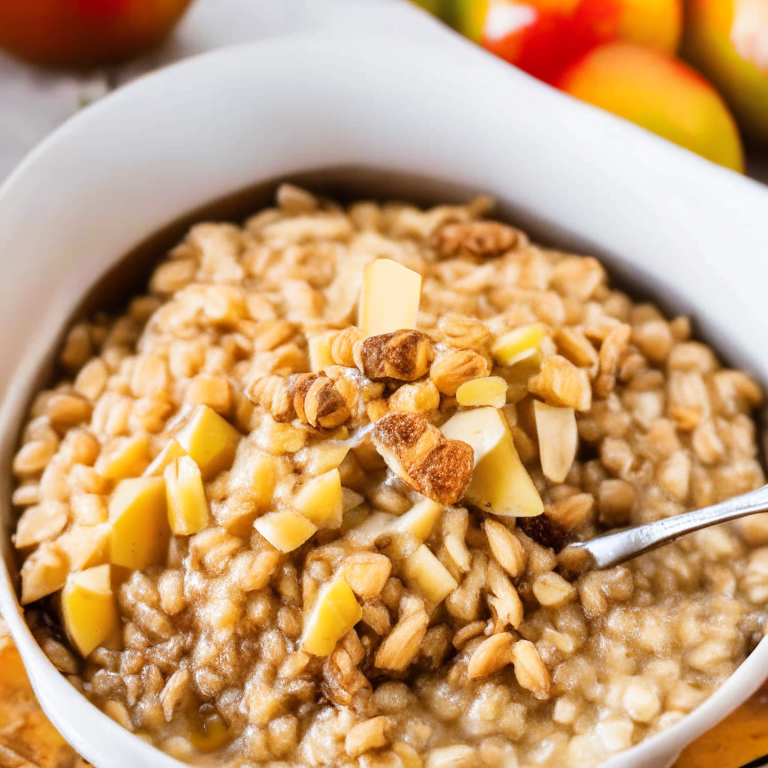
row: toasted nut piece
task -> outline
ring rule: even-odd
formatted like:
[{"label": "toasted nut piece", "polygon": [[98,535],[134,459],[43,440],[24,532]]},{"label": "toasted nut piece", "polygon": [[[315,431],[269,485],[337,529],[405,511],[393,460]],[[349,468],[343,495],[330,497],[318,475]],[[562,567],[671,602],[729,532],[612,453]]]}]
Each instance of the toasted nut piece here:
[{"label": "toasted nut piece", "polygon": [[345,740],[345,752],[352,757],[357,757],[370,750],[384,747],[388,742],[388,734],[393,726],[391,720],[385,716],[377,716],[357,724],[347,732]]},{"label": "toasted nut piece", "polygon": [[403,330],[369,337],[354,345],[354,361],[359,370],[371,380],[415,381],[427,373],[434,358],[433,343],[429,337],[417,330]]},{"label": "toasted nut piece", "polygon": [[311,380],[300,378],[295,384],[294,406],[300,421],[316,428],[332,429],[341,425],[349,418],[351,414],[344,395],[337,389],[337,383],[326,377],[317,377]]},{"label": "toasted nut piece", "polygon": [[462,497],[471,479],[473,467],[473,452],[470,446],[457,440],[449,440],[423,416],[414,414],[392,413],[377,421],[373,433],[374,445],[392,471],[413,488],[434,501],[447,505],[455,503]]},{"label": "toasted nut piece", "polygon": [[525,241],[525,236],[519,231],[510,226],[494,221],[477,221],[462,223],[450,223],[442,226],[433,236],[429,244],[443,257],[448,257],[463,254],[480,257],[490,257],[499,255],[508,251]]},{"label": "toasted nut piece", "polygon": [[520,577],[525,569],[527,562],[527,554],[520,540],[505,526],[496,520],[486,519],[483,524],[493,557],[512,578]]},{"label": "toasted nut piece", "polygon": [[497,408],[501,408],[505,405],[508,387],[506,380],[498,376],[488,376],[463,383],[456,392],[456,397],[459,405],[476,407],[481,406],[491,406]]},{"label": "toasted nut piece", "polygon": [[475,650],[469,661],[467,669],[469,676],[473,678],[485,677],[494,674],[513,661],[512,648],[515,643],[515,638],[509,633],[503,632],[491,636],[482,642]]},{"label": "toasted nut piece", "polygon": [[365,335],[361,329],[355,326],[347,326],[349,327],[335,333],[331,341],[330,350],[332,359],[335,364],[347,367],[355,367],[354,348],[355,344],[365,338]]},{"label": "toasted nut piece", "polygon": [[375,656],[374,663],[377,668],[398,671],[403,671],[416,658],[421,644],[425,636],[429,622],[429,617],[426,610],[422,607],[402,617],[379,647]]},{"label": "toasted nut piece", "polygon": [[474,350],[466,349],[452,349],[439,354],[430,368],[430,377],[440,391],[444,394],[451,396],[455,395],[460,386],[474,379],[487,378],[491,368],[490,364],[484,356]]},{"label": "toasted nut piece", "polygon": [[440,408],[440,392],[432,380],[426,379],[421,381],[402,385],[387,399],[386,404],[389,410],[410,413],[424,413]]},{"label": "toasted nut piece", "polygon": [[530,641],[520,640],[513,646],[512,653],[515,676],[519,684],[525,689],[531,691],[536,698],[541,700],[548,699],[550,695],[551,683],[550,675],[535,646]]},{"label": "toasted nut piece", "polygon": [[275,421],[283,423],[291,421],[295,418],[296,414],[293,404],[293,394],[290,390],[288,380],[283,376],[271,375],[259,379],[246,389],[245,394],[253,403],[264,406],[270,413]]},{"label": "toasted nut piece", "polygon": [[567,407],[552,406],[539,401],[534,401],[534,410],[541,465],[545,476],[553,482],[560,483],[564,482],[575,460],[579,441],[578,432],[574,409]]},{"label": "toasted nut piece", "polygon": [[571,407],[578,411],[586,411],[590,409],[592,401],[592,391],[588,375],[585,369],[578,368],[564,358],[557,355],[553,355],[546,358],[539,373],[529,381],[528,388],[531,393],[539,396],[553,404],[562,406]]},{"label": "toasted nut piece", "polygon": [[346,558],[343,564],[343,574],[348,584],[359,597],[365,600],[371,600],[380,594],[391,572],[391,562],[387,556],[375,553],[361,552]]}]

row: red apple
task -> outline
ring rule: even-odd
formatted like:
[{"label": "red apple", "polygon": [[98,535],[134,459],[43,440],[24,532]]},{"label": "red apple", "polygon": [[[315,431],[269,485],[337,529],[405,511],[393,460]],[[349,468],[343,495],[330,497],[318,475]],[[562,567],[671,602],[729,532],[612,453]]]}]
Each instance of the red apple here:
[{"label": "red apple", "polygon": [[69,67],[88,67],[117,62],[135,55],[157,43],[168,34],[192,0],[0,0],[0,47],[17,56],[38,64]]},{"label": "red apple", "polygon": [[597,45],[618,40],[626,40],[669,53],[674,52],[679,42],[682,15],[681,0],[487,0],[488,6],[482,28],[482,43],[489,50],[529,73],[549,83],[554,83],[568,66]]},{"label": "red apple", "polygon": [[561,89],[578,98],[625,118],[710,160],[735,170],[743,171],[743,151],[736,123],[719,94],[704,78],[691,68],[673,57],[630,43],[614,43],[595,48],[567,70],[558,83]]},{"label": "red apple", "polygon": [[683,51],[686,57],[716,85],[733,110],[745,134],[768,145],[768,0],[689,0]]}]

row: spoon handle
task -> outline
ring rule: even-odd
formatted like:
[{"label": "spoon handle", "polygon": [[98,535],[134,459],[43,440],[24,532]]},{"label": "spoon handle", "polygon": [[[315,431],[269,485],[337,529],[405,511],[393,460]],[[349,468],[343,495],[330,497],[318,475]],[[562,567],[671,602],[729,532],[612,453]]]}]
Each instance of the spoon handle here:
[{"label": "spoon handle", "polygon": [[600,569],[614,566],[673,541],[684,535],[710,526],[768,510],[768,484],[754,491],[705,508],[663,519],[647,524],[610,533],[585,542],[573,543],[572,547],[589,553],[593,560],[593,567]]}]

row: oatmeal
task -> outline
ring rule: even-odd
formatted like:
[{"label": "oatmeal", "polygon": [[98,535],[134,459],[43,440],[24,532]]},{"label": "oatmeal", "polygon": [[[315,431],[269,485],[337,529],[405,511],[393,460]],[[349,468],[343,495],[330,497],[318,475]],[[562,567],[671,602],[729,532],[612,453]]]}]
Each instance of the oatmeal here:
[{"label": "oatmeal", "polygon": [[688,318],[671,318],[611,287],[598,260],[537,247],[518,229],[487,219],[489,200],[422,211],[408,205],[361,202],[344,209],[284,184],[275,205],[238,225],[199,223],[155,270],[146,295],[135,298],[121,318],[101,316],[72,328],[59,358],[66,377],[36,397],[14,463],[22,602],[40,645],[71,683],[120,724],[182,760],[201,765],[391,768],[588,768],[680,720],[727,679],[763,634],[768,594],[768,520],[760,516],[696,533],[631,563],[570,581],[560,574],[557,555],[564,544],[614,527],[651,522],[751,490],[764,482],[751,413],[763,396],[747,373],[723,368],[711,348],[692,340]]}]

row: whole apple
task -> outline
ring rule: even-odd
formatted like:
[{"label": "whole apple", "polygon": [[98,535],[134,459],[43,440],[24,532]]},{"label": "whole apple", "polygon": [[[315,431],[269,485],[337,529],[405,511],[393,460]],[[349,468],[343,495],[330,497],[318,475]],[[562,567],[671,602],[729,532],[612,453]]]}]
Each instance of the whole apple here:
[{"label": "whole apple", "polygon": [[0,47],[14,55],[41,65],[81,68],[115,63],[137,54],[159,42],[168,34],[192,0],[0,0]]},{"label": "whole apple", "polygon": [[720,95],[704,78],[686,64],[670,56],[631,43],[612,43],[595,48],[571,66],[558,83],[561,89],[578,98],[629,120],[714,162],[738,171],[743,171],[743,151],[736,123]]},{"label": "whole apple", "polygon": [[714,83],[731,107],[746,135],[768,145],[768,0],[689,0],[687,21],[683,48],[685,57]]},{"label": "whole apple", "polygon": [[[618,41],[627,41],[672,54],[679,44],[682,16],[681,0],[481,0],[487,7],[482,26],[482,43],[487,49],[539,79],[554,84],[566,68],[597,45]],[[464,18],[471,19],[471,15],[465,14]]]}]

